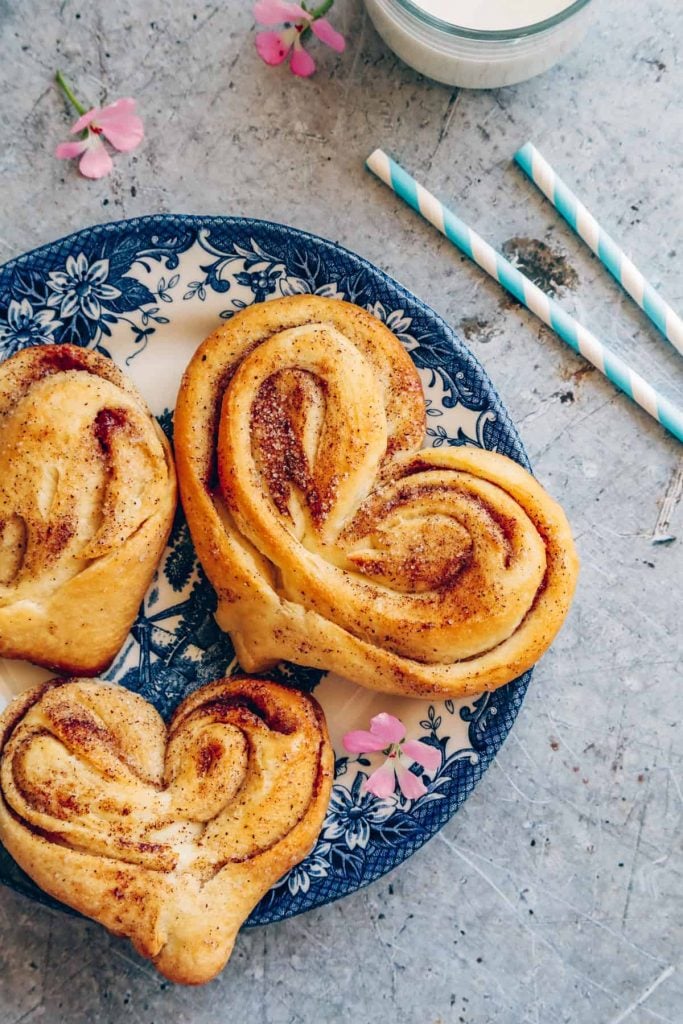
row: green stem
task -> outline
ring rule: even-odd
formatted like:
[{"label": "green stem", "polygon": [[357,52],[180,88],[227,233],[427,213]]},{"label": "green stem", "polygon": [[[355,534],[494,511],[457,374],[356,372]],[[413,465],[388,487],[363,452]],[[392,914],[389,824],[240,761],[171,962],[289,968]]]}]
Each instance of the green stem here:
[{"label": "green stem", "polygon": [[318,7],[309,12],[312,20],[315,20],[325,15],[331,8],[333,6],[334,0],[322,0]]},{"label": "green stem", "polygon": [[71,87],[63,75],[61,71],[57,70],[55,77],[55,80],[57,84],[62,90],[68,100],[75,108],[79,115],[83,115],[89,108],[84,107],[76,97]]},{"label": "green stem", "polygon": [[[301,42],[305,42],[312,34],[312,30],[310,26],[313,21],[325,15],[331,8],[333,6],[334,0],[323,0],[323,2],[317,7],[312,10],[307,12],[310,16],[311,21],[308,24],[302,31],[300,36]],[[306,4],[300,5],[307,11]]]}]

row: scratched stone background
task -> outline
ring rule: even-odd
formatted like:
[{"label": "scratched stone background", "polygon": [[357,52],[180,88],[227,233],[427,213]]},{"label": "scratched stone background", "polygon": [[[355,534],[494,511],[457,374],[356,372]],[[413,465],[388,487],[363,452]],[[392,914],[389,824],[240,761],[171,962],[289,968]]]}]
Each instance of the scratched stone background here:
[{"label": "scratched stone background", "polygon": [[[683,402],[683,363],[510,162],[516,147],[532,137],[679,310],[683,307],[682,7],[679,0],[602,0],[594,28],[578,52],[542,78],[497,92],[457,92],[424,80],[400,63],[380,42],[356,0],[338,0],[334,17],[351,42],[342,58],[316,47],[320,73],[307,83],[261,65],[254,54],[249,3],[188,0],[0,1],[1,152],[0,255],[4,259],[91,223],[157,211],[251,215],[286,222],[338,240],[385,268],[460,328],[514,416],[540,478],[563,503],[575,528],[583,565],[577,601],[563,633],[539,667],[520,717],[500,756],[465,806],[436,839],[394,873],[340,903],[288,922],[244,933],[224,975],[200,991],[173,988],[127,947],[90,923],[46,911],[7,891],[0,891],[0,1024],[89,1024],[259,1021],[265,1024],[322,1024],[339,1021],[409,1024],[675,1024],[683,1020],[682,921],[681,599],[683,520],[673,495],[683,467],[679,445],[463,259],[363,170],[363,159],[377,144],[392,152],[497,246],[504,246],[668,395]],[[90,184],[50,156],[70,120],[50,78],[59,65],[93,101],[134,94],[146,120],[147,140],[134,156],[118,158],[111,178]]]}]

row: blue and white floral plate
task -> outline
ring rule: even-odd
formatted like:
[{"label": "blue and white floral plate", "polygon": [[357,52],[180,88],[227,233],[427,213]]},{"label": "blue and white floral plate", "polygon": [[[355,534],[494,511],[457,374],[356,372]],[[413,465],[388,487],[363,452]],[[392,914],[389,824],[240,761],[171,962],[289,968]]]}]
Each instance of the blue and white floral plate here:
[{"label": "blue and white floral plate", "polygon": [[[312,293],[354,301],[387,323],[413,358],[425,388],[428,410],[427,443],[436,447],[468,444],[503,452],[527,466],[525,452],[506,412],[482,368],[449,327],[433,311],[371,264],[333,243],[291,228],[248,219],[159,215],[95,227],[36,250],[0,268],[0,360],[26,346],[67,341],[109,354],[135,381],[168,435],[172,435],[172,413],[180,377],[194,349],[220,322],[251,303],[294,293]],[[336,751],[336,778],[329,812],[314,852],[264,896],[249,920],[250,925],[275,921],[338,898],[375,879],[405,860],[447,821],[471,792],[510,730],[525,693],[530,673],[493,693],[468,701],[422,702],[371,693],[337,677],[283,663],[279,671],[289,682],[315,692],[326,713]],[[231,642],[214,623],[215,595],[200,571],[180,510],[163,560],[127,641],[107,677],[143,695],[166,717],[190,690],[238,669]],[[403,719],[409,737],[425,739],[439,749],[442,761],[425,794],[412,802],[398,795],[384,800],[361,791],[369,765],[367,759],[346,756],[340,738],[348,729],[367,728],[371,716],[385,710]],[[0,708],[15,694],[48,674],[21,662],[0,660]],[[37,900],[51,902],[0,848],[0,880]]]}]

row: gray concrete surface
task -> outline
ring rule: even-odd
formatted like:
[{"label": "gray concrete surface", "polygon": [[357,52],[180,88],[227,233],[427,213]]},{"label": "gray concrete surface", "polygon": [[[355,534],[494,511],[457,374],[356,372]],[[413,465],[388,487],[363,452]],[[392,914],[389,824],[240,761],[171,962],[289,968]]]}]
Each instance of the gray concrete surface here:
[{"label": "gray concrete surface", "polygon": [[[682,68],[683,9],[679,0],[602,0],[594,29],[578,52],[543,78],[495,93],[458,93],[420,79],[383,48],[356,0],[339,0],[334,16],[351,41],[342,58],[316,47],[320,73],[307,83],[261,65],[254,54],[249,3],[190,0],[1,1],[0,257],[7,258],[90,223],[156,211],[246,214],[283,221],[335,238],[384,267],[464,331],[517,421],[539,477],[567,507],[583,560],[580,588],[568,625],[539,668],[516,728],[474,795],[447,828],[402,868],[349,899],[289,922],[243,934],[224,976],[201,990],[174,989],[145,963],[95,925],[46,911],[7,891],[0,892],[0,1024],[116,1024],[372,1022],[376,1024],[653,1024],[683,1020],[681,841],[682,789],[680,636],[683,523],[680,504],[672,516],[669,545],[651,544],[665,494],[682,467],[680,446],[454,252],[362,169],[363,159],[378,144],[391,151],[498,246],[513,239],[539,239],[552,250],[539,273],[565,286],[564,301],[673,398],[683,401],[683,364],[509,161],[516,148],[530,136],[581,193],[674,305],[683,309]],[[139,99],[148,137],[135,156],[118,158],[112,178],[90,184],[50,154],[69,122],[50,77],[58,65],[93,99],[131,94]],[[533,259],[528,242],[509,243]]]}]

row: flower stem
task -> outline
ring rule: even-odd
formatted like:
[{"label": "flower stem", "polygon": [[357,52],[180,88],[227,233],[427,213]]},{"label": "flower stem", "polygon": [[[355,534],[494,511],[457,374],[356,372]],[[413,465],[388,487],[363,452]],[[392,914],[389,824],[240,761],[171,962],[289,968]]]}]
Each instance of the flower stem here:
[{"label": "flower stem", "polygon": [[57,84],[61,89],[66,97],[80,115],[86,113],[87,108],[77,99],[71,87],[59,69],[54,77]]},{"label": "flower stem", "polygon": [[312,10],[308,10],[305,4],[302,4],[303,9],[306,10],[310,18],[309,23],[304,27],[300,37],[302,42],[306,41],[312,34],[311,24],[315,20],[324,16],[333,6],[334,0],[323,0],[318,6]]},{"label": "flower stem", "polygon": [[322,0],[322,2],[315,8],[309,12],[312,20],[315,20],[325,15],[331,8],[333,6],[334,0]]}]

